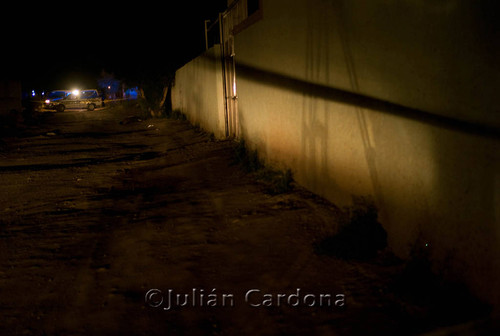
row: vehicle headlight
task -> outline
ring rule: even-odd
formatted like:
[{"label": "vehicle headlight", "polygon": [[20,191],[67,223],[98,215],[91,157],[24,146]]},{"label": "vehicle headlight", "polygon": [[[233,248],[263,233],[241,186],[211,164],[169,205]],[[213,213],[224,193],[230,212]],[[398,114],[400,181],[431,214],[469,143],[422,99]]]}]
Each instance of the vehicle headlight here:
[{"label": "vehicle headlight", "polygon": [[44,101],[46,102],[44,103],[49,104],[50,102],[50,100],[48,99]]}]

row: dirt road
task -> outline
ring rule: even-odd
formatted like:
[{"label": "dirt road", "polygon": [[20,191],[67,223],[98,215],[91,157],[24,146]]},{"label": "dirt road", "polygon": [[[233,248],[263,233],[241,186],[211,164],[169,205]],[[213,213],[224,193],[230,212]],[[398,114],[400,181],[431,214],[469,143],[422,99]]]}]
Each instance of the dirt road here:
[{"label": "dirt road", "polygon": [[19,136],[2,139],[0,154],[0,335],[266,335],[411,334],[437,330],[476,330],[478,322],[468,322],[469,311],[455,307],[462,315],[443,318],[442,303],[433,309],[434,301],[417,303],[397,294],[394,284],[406,265],[385,252],[367,261],[349,261],[314,253],[314,242],[337,231],[339,211],[335,206],[297,187],[293,191],[278,195],[267,194],[264,187],[233,162],[233,142],[213,140],[184,121],[157,119],[119,123],[134,111],[119,107],[97,111],[70,111],[44,114],[41,124],[23,130]]}]

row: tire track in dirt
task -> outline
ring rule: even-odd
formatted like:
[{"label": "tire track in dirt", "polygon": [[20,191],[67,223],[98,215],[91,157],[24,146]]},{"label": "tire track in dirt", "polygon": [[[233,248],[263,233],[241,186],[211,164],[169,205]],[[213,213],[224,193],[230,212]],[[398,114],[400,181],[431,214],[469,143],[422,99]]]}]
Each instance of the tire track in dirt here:
[{"label": "tire track in dirt", "polygon": [[[439,327],[427,306],[420,306],[397,297],[392,288],[404,265],[385,251],[372,260],[363,261],[347,260],[315,254],[313,243],[337,231],[342,211],[330,203],[296,186],[293,191],[279,195],[265,194],[265,188],[232,162],[233,144],[229,141],[216,141],[184,122],[163,119],[120,125],[119,121],[131,112],[110,110],[78,113],[52,114],[50,129],[57,128],[56,136],[43,136],[47,131],[35,131],[32,137],[6,139],[0,174],[0,334],[34,334],[65,335],[113,334],[176,335],[236,334],[240,335],[273,334],[407,334]],[[144,294],[152,288],[188,293],[194,288],[235,294],[235,307],[179,307],[167,311],[145,305]],[[289,306],[251,307],[244,301],[245,291],[258,287],[265,293],[294,293],[299,287],[303,293],[342,293],[346,295],[346,309]]]}]

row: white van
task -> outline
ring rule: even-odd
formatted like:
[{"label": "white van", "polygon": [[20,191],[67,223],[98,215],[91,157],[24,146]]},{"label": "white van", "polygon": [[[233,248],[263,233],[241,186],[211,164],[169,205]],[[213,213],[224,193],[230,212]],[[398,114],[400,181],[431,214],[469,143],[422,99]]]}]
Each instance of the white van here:
[{"label": "white van", "polygon": [[61,112],[68,108],[69,109],[73,108],[78,109],[86,108],[87,110],[92,111],[97,107],[102,107],[102,100],[98,93],[98,90],[93,89],[78,91],[77,89],[70,94],[63,98],[53,102],[49,102],[49,108],[56,109],[56,111]]}]

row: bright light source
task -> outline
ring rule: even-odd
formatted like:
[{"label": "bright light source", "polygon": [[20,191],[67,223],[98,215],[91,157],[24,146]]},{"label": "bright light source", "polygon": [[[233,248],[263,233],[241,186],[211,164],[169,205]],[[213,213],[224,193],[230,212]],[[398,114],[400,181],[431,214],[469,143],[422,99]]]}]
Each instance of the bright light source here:
[{"label": "bright light source", "polygon": [[50,102],[50,100],[48,99],[44,101],[46,102],[44,103],[49,104]]},{"label": "bright light source", "polygon": [[34,97],[36,95],[35,90],[32,90],[32,96]]},{"label": "bright light source", "polygon": [[76,96],[78,96],[80,93],[81,92],[77,89],[76,89],[72,91],[72,94]]}]

